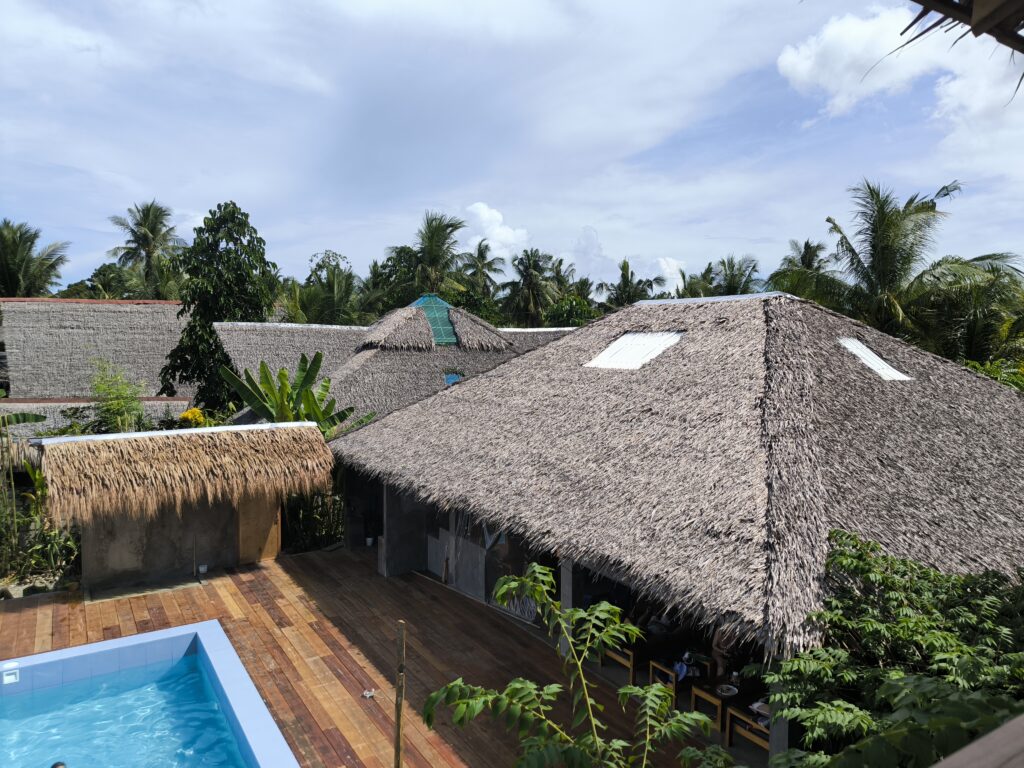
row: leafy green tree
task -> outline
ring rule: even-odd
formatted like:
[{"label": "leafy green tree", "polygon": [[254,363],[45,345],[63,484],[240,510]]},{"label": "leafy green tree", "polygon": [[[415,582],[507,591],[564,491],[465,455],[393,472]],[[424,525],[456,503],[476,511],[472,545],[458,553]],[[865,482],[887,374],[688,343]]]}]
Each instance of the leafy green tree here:
[{"label": "leafy green tree", "polygon": [[[485,713],[518,734],[521,749],[519,765],[560,767],[647,768],[662,748],[672,744],[680,745],[697,731],[710,732],[711,721],[702,713],[673,710],[670,691],[660,683],[645,686],[627,685],[617,691],[622,708],[635,697],[637,710],[633,740],[609,737],[600,716],[602,707],[594,698],[595,685],[588,677],[585,664],[598,658],[608,650],[619,649],[640,639],[641,629],[623,620],[620,609],[604,601],[587,608],[564,608],[555,598],[556,586],[552,569],[531,562],[523,576],[503,576],[495,586],[494,599],[501,607],[523,599],[532,601],[542,624],[564,650],[563,667],[569,685],[541,685],[518,677],[501,690],[487,689],[456,679],[428,696],[423,712],[425,722],[432,727],[439,707],[451,709],[453,722],[462,727]],[[704,751],[688,745],[679,752],[679,762],[688,765],[712,766],[731,765],[731,760],[721,748],[713,746]],[[570,723],[556,722],[551,713],[564,692],[569,694]]]},{"label": "leafy green tree", "polygon": [[714,281],[714,265],[709,262],[703,272],[699,273],[688,274],[683,270],[679,269],[680,283],[675,289],[674,294],[676,298],[697,298],[716,295]]},{"label": "leafy green tree", "polygon": [[564,327],[581,326],[600,316],[600,312],[588,302],[575,293],[570,292],[563,295],[561,299],[545,313],[545,324],[552,327]]},{"label": "leafy green tree", "polygon": [[166,277],[167,264],[185,244],[171,223],[172,211],[153,200],[142,204],[135,203],[127,212],[127,216],[111,216],[110,220],[126,237],[125,244],[111,249],[107,254],[124,267],[138,267],[141,271],[141,282],[147,298],[162,299],[174,298],[164,294],[167,288]]},{"label": "leafy green tree", "polygon": [[738,258],[731,254],[716,263],[713,270],[712,282],[714,295],[723,296],[743,295],[760,291],[762,286],[761,281],[757,278],[758,268],[758,262],[751,256],[745,256]]},{"label": "leafy green tree", "polygon": [[197,384],[196,399],[207,410],[223,410],[231,400],[233,392],[219,374],[221,367],[232,365],[213,327],[215,321],[264,321],[272,308],[278,279],[275,265],[265,258],[265,244],[249,221],[249,216],[232,201],[217,205],[195,230],[193,243],[174,258],[175,266],[187,276],[181,290],[182,307],[178,316],[188,318],[178,344],[170,353],[166,364],[161,371],[161,394],[174,395],[178,384]]},{"label": "leafy green tree", "polygon": [[[355,411],[351,407],[338,411],[336,400],[330,397],[330,379],[326,377],[317,382],[323,359],[322,353],[316,352],[311,362],[305,354],[301,355],[295,374],[291,377],[287,369],[280,369],[275,378],[266,362],[260,362],[258,378],[246,370],[242,379],[229,366],[222,366],[220,373],[224,380],[256,415],[269,422],[313,421],[328,440]],[[350,428],[360,426],[373,418],[372,413],[358,420]]]},{"label": "leafy green tree", "polygon": [[535,328],[542,324],[545,311],[554,304],[558,297],[558,290],[553,277],[553,256],[535,249],[525,249],[510,262],[514,278],[501,284],[501,290],[505,293],[502,302],[504,310],[512,320]]},{"label": "leafy green tree", "polygon": [[585,301],[590,305],[594,305],[593,295],[595,291],[595,283],[588,277],[584,276],[578,278],[571,283],[570,287],[570,291]]},{"label": "leafy green tree", "polygon": [[809,618],[821,630],[821,645],[779,663],[764,679],[772,688],[770,702],[780,716],[799,724],[802,742],[773,765],[829,766],[926,766],[941,759],[1024,709],[1024,621],[1019,607],[1024,603],[1024,589],[1018,580],[993,572],[971,575],[946,575],[914,561],[886,556],[876,544],[838,530],[830,535],[831,550],[826,563],[826,597],[824,609]]},{"label": "leafy green tree", "polygon": [[95,403],[94,409],[95,419],[87,426],[90,433],[111,433],[145,431],[152,429],[152,424],[146,416],[141,399],[145,390],[141,384],[130,380],[122,370],[105,360],[96,360],[96,369],[91,382],[91,393]]},{"label": "leafy green tree", "polygon": [[665,286],[665,278],[659,275],[652,278],[639,278],[632,269],[627,259],[623,259],[619,266],[620,274],[617,282],[613,283],[603,282],[598,284],[597,290],[606,294],[605,303],[611,307],[625,307],[638,301],[651,298],[656,287]]},{"label": "leafy green tree", "polygon": [[493,275],[501,275],[505,262],[504,258],[491,256],[491,247],[486,239],[481,239],[476,245],[472,252],[464,254],[462,268],[466,278],[465,282],[467,290],[474,292],[482,299],[494,298],[498,285]]},{"label": "leafy green tree", "polygon": [[1024,392],[1024,361],[1013,361],[1001,359],[985,363],[980,363],[970,360],[966,364],[968,368]]},{"label": "leafy green tree", "polygon": [[39,248],[40,230],[31,227],[26,223],[15,223],[5,218],[0,223],[0,295],[7,297],[32,297],[49,295],[60,279],[61,269],[67,262],[68,242],[56,242]]},{"label": "leafy green tree", "polygon": [[407,305],[419,295],[464,289],[462,267],[463,256],[458,249],[457,234],[467,225],[461,219],[432,211],[426,211],[421,225],[416,236],[416,244],[391,247],[384,266],[392,301],[388,308]]},{"label": "leafy green tree", "polygon": [[326,251],[311,258],[311,270],[303,284],[288,278],[283,281],[281,296],[285,320],[289,322],[343,325],[356,325],[372,321],[373,316],[361,309],[359,298],[360,282],[349,266],[344,256],[332,251]]},{"label": "leafy green tree", "polygon": [[801,243],[796,240],[789,240],[790,252],[782,260],[779,267],[767,278],[767,286],[770,290],[781,291],[813,300],[822,305],[842,310],[848,287],[838,272],[833,269],[831,259],[825,254],[826,246],[823,242],[814,242],[808,239]]}]

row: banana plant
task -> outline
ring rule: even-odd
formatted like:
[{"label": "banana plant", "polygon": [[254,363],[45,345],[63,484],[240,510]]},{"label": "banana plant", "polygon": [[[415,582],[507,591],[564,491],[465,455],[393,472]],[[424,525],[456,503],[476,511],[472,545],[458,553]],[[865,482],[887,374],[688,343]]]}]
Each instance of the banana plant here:
[{"label": "banana plant", "polygon": [[[335,399],[330,397],[330,379],[324,378],[317,385],[316,381],[323,361],[323,354],[317,351],[311,361],[305,354],[301,355],[298,366],[293,377],[285,368],[280,369],[275,377],[265,361],[260,363],[257,378],[247,368],[243,373],[244,378],[240,377],[229,367],[223,365],[220,370],[221,376],[234,390],[245,404],[259,417],[269,422],[313,421],[328,440],[355,411],[352,407],[336,410],[337,404]],[[352,429],[373,418],[371,414],[359,419],[348,428]]]}]

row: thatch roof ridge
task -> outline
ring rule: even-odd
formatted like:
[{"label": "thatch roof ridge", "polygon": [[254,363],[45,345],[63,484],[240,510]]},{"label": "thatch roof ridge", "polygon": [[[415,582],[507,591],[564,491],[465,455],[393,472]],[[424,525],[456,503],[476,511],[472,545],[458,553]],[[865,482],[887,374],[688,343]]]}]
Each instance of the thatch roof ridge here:
[{"label": "thatch roof ridge", "polygon": [[334,460],[317,426],[308,422],[293,423],[219,427],[110,435],[49,438],[31,441],[43,451],[41,463],[48,485],[50,510],[56,519],[84,521],[100,516],[150,516],[165,508],[181,511],[184,506],[228,499],[236,502],[257,496],[282,499],[288,494],[313,492],[330,486]]},{"label": "thatch roof ridge", "polygon": [[[946,570],[1011,569],[1024,549],[1024,523],[1017,511],[1024,488],[1024,426],[1019,395],[1003,385],[967,373],[959,366],[809,302],[783,296],[762,296],[744,300],[632,306],[331,443],[344,462],[442,508],[462,508],[592,567],[618,571],[630,582],[711,623],[721,618],[777,647],[797,648],[815,640],[802,620],[820,599],[820,579],[828,529],[842,527],[880,541],[894,554],[914,557]],[[638,370],[607,370],[582,367],[624,332],[671,330],[685,334],[681,341]],[[842,336],[858,337],[884,360],[912,377],[912,381],[885,381],[837,342]]]},{"label": "thatch roof ridge", "polygon": [[511,348],[513,344],[498,332],[496,328],[475,315],[461,308],[451,307],[448,312],[459,346],[468,350],[491,351],[498,351]]},{"label": "thatch roof ridge", "polygon": [[435,348],[434,336],[425,314],[420,308],[410,306],[392,310],[369,327],[358,349],[378,348],[382,349],[427,351]]}]

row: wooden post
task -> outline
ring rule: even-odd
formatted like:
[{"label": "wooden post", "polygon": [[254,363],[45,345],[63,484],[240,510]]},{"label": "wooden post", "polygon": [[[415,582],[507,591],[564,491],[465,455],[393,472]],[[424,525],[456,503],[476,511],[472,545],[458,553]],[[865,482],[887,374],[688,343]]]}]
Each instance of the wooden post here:
[{"label": "wooden post", "polygon": [[403,741],[402,722],[402,714],[405,691],[406,632],[406,624],[404,620],[398,620],[397,654],[397,671],[395,705],[395,733],[394,756],[394,768],[402,768]]}]

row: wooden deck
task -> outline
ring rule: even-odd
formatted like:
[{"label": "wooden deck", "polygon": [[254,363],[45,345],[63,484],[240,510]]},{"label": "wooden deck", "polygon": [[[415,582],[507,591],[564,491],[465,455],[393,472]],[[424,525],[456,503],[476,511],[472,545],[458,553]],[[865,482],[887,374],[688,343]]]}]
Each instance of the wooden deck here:
[{"label": "wooden deck", "polygon": [[[436,732],[428,730],[418,715],[427,694],[457,676],[480,685],[498,687],[519,675],[543,684],[561,680],[558,658],[545,642],[501,614],[418,575],[389,579],[377,576],[369,558],[342,550],[286,557],[246,570],[213,576],[206,584],[87,602],[63,593],[0,602],[0,660],[209,619],[219,619],[295,755],[303,766],[391,766],[394,719],[393,676],[397,619],[408,622],[407,707],[405,719],[405,765],[423,768],[434,766],[511,766],[515,763],[516,740],[485,718],[465,729],[454,729],[445,718]],[[615,731],[626,730],[628,721],[606,685],[597,694],[606,706],[606,719]],[[372,699],[361,696],[368,688],[376,692]]]}]

